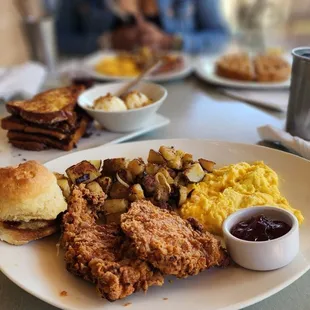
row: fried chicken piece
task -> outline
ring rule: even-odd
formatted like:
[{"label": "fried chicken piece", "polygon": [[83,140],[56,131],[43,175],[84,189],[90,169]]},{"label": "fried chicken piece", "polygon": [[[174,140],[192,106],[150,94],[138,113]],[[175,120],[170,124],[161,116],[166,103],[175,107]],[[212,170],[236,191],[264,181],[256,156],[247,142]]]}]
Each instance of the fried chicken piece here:
[{"label": "fried chicken piece", "polygon": [[108,224],[100,225],[96,223],[98,217],[97,212],[102,204],[102,199],[94,199],[84,185],[73,187],[69,201],[67,213],[63,217],[63,222],[61,243],[65,251],[65,259],[67,270],[77,276],[96,284],[96,288],[101,296],[111,301],[123,298],[139,290],[147,290],[150,285],[162,285],[164,281],[162,274],[156,269],[146,262],[137,258],[128,239],[122,232],[119,225],[115,224]]},{"label": "fried chicken piece", "polygon": [[[195,275],[207,268],[215,266],[226,266],[229,260],[225,250],[220,245],[219,241],[214,238],[211,234],[201,231],[199,225],[194,223],[194,229],[190,223],[177,215],[165,210],[160,209],[148,201],[143,200],[132,203],[128,212],[121,215],[121,228],[132,241],[135,245],[136,253],[139,258],[149,262],[163,273],[169,275],[174,275],[180,278],[184,278],[190,275]],[[191,223],[195,222],[192,218]]]}]

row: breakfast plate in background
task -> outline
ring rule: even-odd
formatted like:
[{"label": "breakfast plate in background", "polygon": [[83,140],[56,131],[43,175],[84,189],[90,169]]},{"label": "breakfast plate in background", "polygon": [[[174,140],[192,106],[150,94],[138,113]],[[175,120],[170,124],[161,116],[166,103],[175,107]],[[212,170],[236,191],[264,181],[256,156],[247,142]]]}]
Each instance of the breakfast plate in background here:
[{"label": "breakfast plate in background", "polygon": [[[308,241],[310,229],[306,222],[300,228],[300,250],[293,262],[283,268],[274,271],[264,272],[255,272],[235,266],[231,266],[225,269],[215,269],[203,272],[197,276],[184,279],[169,278],[162,287],[151,287],[147,293],[136,293],[123,300],[119,300],[112,303],[99,298],[96,294],[93,286],[73,276],[66,271],[62,255],[57,256],[56,244],[58,240],[57,236],[51,237],[20,247],[16,247],[0,242],[0,251],[5,254],[0,257],[0,269],[6,276],[23,289],[37,297],[59,308],[72,310],[85,309],[95,310],[104,308],[109,309],[120,309],[130,305],[132,309],[138,310],[147,309],[154,310],[159,308],[166,309],[177,308],[181,310],[186,310],[190,308],[217,309],[239,309],[255,303],[276,293],[296,280],[310,268],[310,247]],[[308,180],[310,172],[310,162],[301,158],[282,152],[253,145],[201,140],[172,140],[156,140],[105,146],[69,154],[51,161],[45,164],[48,169],[62,173],[70,166],[86,159],[101,159],[117,157],[125,157],[130,158],[141,157],[146,158],[150,149],[157,149],[163,145],[168,145],[192,154],[195,158],[204,157],[216,162],[217,167],[246,161],[250,163],[258,160],[263,161],[278,173],[280,181],[280,190],[294,208],[299,209],[307,220],[310,216],[308,205],[310,198],[308,187]]]},{"label": "breakfast plate in background", "polygon": [[[127,80],[133,79],[135,76],[112,75],[104,73],[101,73],[96,70],[96,66],[105,59],[110,59],[118,56],[118,53],[112,51],[110,52],[99,51],[91,55],[86,57],[83,63],[85,67],[85,71],[92,77],[98,80],[108,81]],[[171,53],[172,56],[181,57],[184,64],[178,68],[163,73],[159,73],[145,78],[147,80],[155,82],[161,82],[184,78],[191,74],[193,70],[192,61],[191,57],[183,53],[173,52],[175,53]]]},{"label": "breakfast plate in background", "polygon": [[[284,81],[278,82],[267,82],[245,81],[225,78],[220,76],[216,73],[216,64],[221,56],[200,56],[196,59],[195,66],[195,72],[199,78],[211,84],[223,87],[237,88],[248,89],[255,89],[259,90],[262,89],[267,90],[284,89],[288,89],[290,85],[290,78]],[[281,57],[285,60],[290,64],[292,63],[292,57],[288,54]]]}]

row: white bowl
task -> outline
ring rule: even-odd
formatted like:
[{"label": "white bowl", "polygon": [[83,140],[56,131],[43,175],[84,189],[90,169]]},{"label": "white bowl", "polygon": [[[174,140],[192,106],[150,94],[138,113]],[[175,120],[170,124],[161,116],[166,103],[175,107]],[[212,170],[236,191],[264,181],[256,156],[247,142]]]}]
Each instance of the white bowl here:
[{"label": "white bowl", "polygon": [[149,121],[163,103],[167,96],[167,90],[158,84],[146,82],[140,82],[134,89],[143,93],[153,101],[153,103],[145,107],[129,110],[117,112],[107,112],[100,110],[96,110],[91,108],[95,99],[101,96],[105,96],[109,93],[114,94],[121,90],[129,82],[120,82],[118,83],[109,83],[92,87],[82,93],[78,99],[78,105],[83,109],[107,130],[115,132],[128,132],[137,130],[146,126]]},{"label": "white bowl", "polygon": [[[232,214],[223,222],[223,234],[227,249],[232,259],[239,265],[250,270],[264,271],[277,269],[283,267],[291,262],[297,254],[299,250],[299,227],[297,218],[294,215],[287,211],[279,208],[267,206],[257,206],[259,207],[254,207],[243,209]],[[260,214],[262,214],[274,220],[279,220],[287,223],[291,228],[289,232],[282,236],[273,240],[261,241],[246,241],[233,236],[230,232],[233,226],[241,221],[243,221]]]}]

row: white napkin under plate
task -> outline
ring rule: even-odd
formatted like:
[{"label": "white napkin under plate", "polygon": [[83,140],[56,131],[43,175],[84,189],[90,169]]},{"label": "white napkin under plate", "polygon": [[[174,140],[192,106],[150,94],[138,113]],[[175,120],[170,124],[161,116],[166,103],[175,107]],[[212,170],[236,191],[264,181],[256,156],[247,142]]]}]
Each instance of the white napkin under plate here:
[{"label": "white napkin under plate", "polygon": [[260,106],[283,112],[287,111],[289,95],[289,90],[245,90],[239,89],[241,90],[234,89],[220,88],[220,91],[233,98],[254,104]]},{"label": "white napkin under plate", "polygon": [[45,80],[47,73],[46,68],[42,65],[38,63],[34,62],[27,62],[27,63],[19,65],[12,67],[4,68],[0,68],[0,98],[3,98],[5,100],[9,100],[13,96],[17,94],[25,98],[29,98],[33,96],[38,93],[42,85]]},{"label": "white napkin under plate", "polygon": [[282,130],[273,127],[269,125],[258,127],[257,131],[262,140],[270,141],[275,142],[279,142],[286,148],[296,152],[296,153],[309,160],[310,160],[310,142],[304,140],[298,137],[293,136],[290,134]]}]

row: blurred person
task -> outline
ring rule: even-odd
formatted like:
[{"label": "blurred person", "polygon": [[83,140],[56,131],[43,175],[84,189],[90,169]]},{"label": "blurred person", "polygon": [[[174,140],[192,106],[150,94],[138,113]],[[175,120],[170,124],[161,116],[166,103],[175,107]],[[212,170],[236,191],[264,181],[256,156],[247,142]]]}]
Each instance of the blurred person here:
[{"label": "blurred person", "polygon": [[57,24],[57,32],[60,51],[65,53],[84,54],[90,53],[101,48],[107,48],[131,50],[139,46],[147,46],[154,49],[171,50],[181,50],[192,53],[207,51],[213,52],[218,51],[228,38],[228,29],[221,14],[220,1],[216,0],[118,0],[62,0],[59,5]]}]

